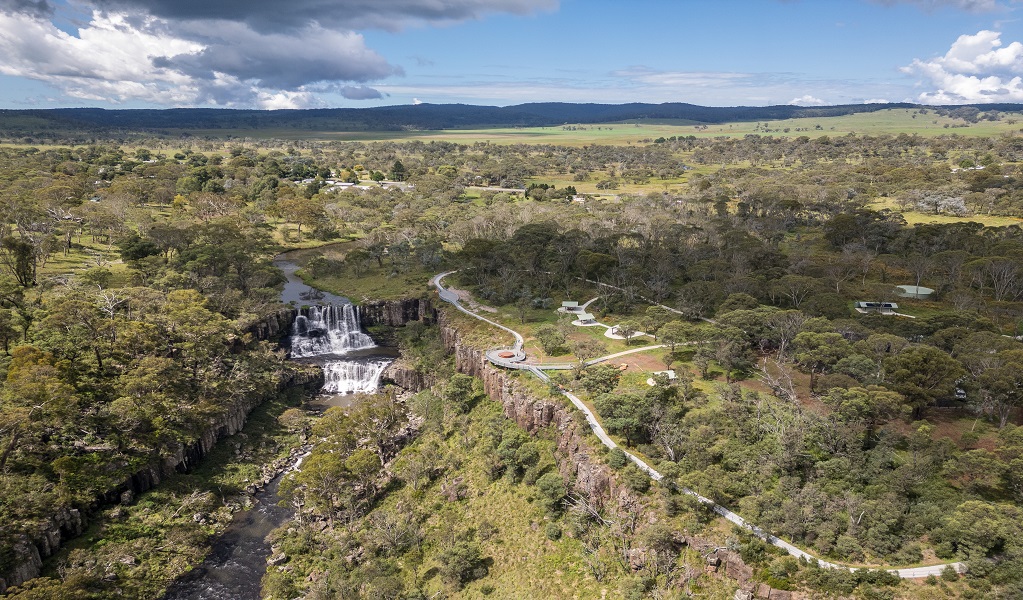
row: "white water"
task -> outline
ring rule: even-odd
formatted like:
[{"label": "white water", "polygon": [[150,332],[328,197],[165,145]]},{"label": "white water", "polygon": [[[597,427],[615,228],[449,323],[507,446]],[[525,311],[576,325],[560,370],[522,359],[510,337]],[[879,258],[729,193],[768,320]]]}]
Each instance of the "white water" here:
[{"label": "white water", "polygon": [[372,393],[377,390],[380,378],[384,370],[392,361],[388,359],[368,359],[357,361],[327,361],[323,366],[325,382],[322,392],[337,394]]},{"label": "white water", "polygon": [[303,309],[303,313],[296,317],[291,330],[291,358],[305,358],[326,355],[341,355],[354,351],[377,347],[370,337],[360,330],[358,309],[349,303],[342,305],[316,306]]},{"label": "white water", "polygon": [[393,360],[382,358],[362,358],[342,359],[345,355],[378,347],[373,340],[361,330],[358,308],[346,303],[338,305],[315,306],[303,309],[292,324],[290,340],[292,358],[310,358],[323,357],[325,361],[322,366],[325,378],[322,394],[337,394],[372,393],[377,390],[382,372]]}]

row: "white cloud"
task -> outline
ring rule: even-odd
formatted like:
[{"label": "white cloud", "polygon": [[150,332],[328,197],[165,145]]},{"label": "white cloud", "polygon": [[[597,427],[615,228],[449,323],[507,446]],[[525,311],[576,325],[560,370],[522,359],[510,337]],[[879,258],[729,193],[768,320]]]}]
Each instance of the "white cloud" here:
[{"label": "white cloud", "polygon": [[715,87],[751,79],[753,75],[745,73],[727,72],[671,71],[658,71],[643,67],[632,67],[628,69],[613,71],[612,76],[621,78],[644,84],[658,86],[689,87]]},{"label": "white cloud", "polygon": [[[335,32],[311,25],[296,38],[279,34],[260,34],[239,23],[211,23],[177,24],[177,33],[164,21],[150,17],[139,19],[122,14],[96,12],[75,36],[57,28],[52,22],[25,14],[0,12],[0,74],[34,79],[53,85],[69,97],[96,102],[124,103],[133,101],[176,106],[206,105],[293,108],[322,105],[310,88],[319,81],[368,81],[401,72],[365,46],[362,35],[351,32]],[[344,97],[355,99],[381,97],[372,87],[347,85],[339,88]]]},{"label": "white cloud", "polygon": [[286,109],[295,109],[306,108],[320,104],[317,99],[311,92],[302,92],[282,91],[272,92],[264,90],[257,92],[257,101],[260,108],[271,110]]},{"label": "white cloud", "polygon": [[793,99],[787,104],[791,105],[804,106],[824,106],[828,104],[827,102],[809,94],[807,94]]},{"label": "white cloud", "polygon": [[[0,0],[0,73],[49,83],[68,97],[97,102],[125,103],[134,101],[175,106],[209,105],[290,108],[322,104],[320,93],[332,92],[351,100],[379,99],[383,94],[364,84],[404,73],[366,45],[364,36],[355,30],[370,27],[392,29],[408,24],[446,23],[479,18],[497,12],[524,14],[557,7],[557,0],[332,0],[293,0],[284,5],[277,0],[75,0],[73,5],[45,0]],[[95,7],[75,35],[59,29],[53,22],[76,21],[71,12]]]},{"label": "white cloud", "polygon": [[921,93],[918,98],[921,103],[936,104],[985,103],[996,102],[1023,102],[1023,44],[1014,41],[1004,47],[999,32],[983,30],[973,35],[962,35],[953,44],[944,56],[926,60],[916,59],[909,65],[902,68],[904,72],[922,77],[931,90]]},{"label": "white cloud", "polygon": [[0,13],[0,53],[4,58],[0,65],[0,73],[44,81],[56,85],[70,96],[83,99],[119,102],[134,99],[162,103],[186,102],[195,92],[190,78],[176,71],[154,67],[152,59],[172,54],[184,54],[200,51],[202,47],[194,42],[159,33],[142,31],[129,24],[122,16],[94,14],[91,22],[80,30],[78,38],[54,27],[50,22],[19,14]]}]

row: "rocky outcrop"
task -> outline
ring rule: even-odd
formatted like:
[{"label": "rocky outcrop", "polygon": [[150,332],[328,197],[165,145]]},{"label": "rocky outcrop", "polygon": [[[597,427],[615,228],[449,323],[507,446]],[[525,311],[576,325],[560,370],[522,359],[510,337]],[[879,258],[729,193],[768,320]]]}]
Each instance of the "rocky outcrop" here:
[{"label": "rocky outcrop", "polygon": [[292,308],[282,308],[243,328],[243,332],[250,334],[255,340],[277,342],[290,331],[291,325],[298,313],[298,309]]},{"label": "rocky outcrop", "polygon": [[437,312],[429,298],[410,298],[399,300],[394,300],[366,303],[359,306],[360,324],[363,328],[376,325],[381,325],[393,327],[400,327],[412,321],[418,321],[428,325],[437,323]]},{"label": "rocky outcrop", "polygon": [[405,360],[400,358],[390,364],[383,372],[381,376],[381,383],[386,384],[390,383],[406,390],[413,391],[420,391],[432,387],[436,382],[435,377],[418,370]]},{"label": "rocky outcrop", "polygon": [[484,352],[461,342],[458,330],[447,322],[442,311],[439,316],[441,339],[446,349],[454,356],[455,369],[459,372],[480,378],[489,397],[501,403],[504,415],[532,435],[538,434],[542,429],[551,428],[556,432],[555,439],[559,456],[559,469],[566,480],[573,482],[573,489],[600,507],[611,500],[622,506],[636,506],[637,502],[630,491],[618,485],[609,467],[595,456],[593,448],[586,438],[591,435],[590,429],[578,420],[574,409],[558,399],[548,398],[536,398],[534,392],[514,380],[513,372],[495,367],[486,361]]},{"label": "rocky outcrop", "polygon": [[21,535],[14,544],[13,549],[15,566],[0,579],[0,593],[4,593],[8,587],[18,585],[39,575],[45,557],[49,557],[61,547],[62,541],[82,534],[85,525],[79,509],[63,508],[44,522],[30,535]]}]

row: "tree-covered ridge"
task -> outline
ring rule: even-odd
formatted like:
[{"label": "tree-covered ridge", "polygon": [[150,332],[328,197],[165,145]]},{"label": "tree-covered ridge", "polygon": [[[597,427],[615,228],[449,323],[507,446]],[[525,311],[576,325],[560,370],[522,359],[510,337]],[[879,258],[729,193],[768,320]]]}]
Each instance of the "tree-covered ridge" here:
[{"label": "tree-covered ridge", "polygon": [[784,125],[771,129],[771,122],[814,119],[822,122],[795,126],[797,131],[830,128],[830,118],[871,116],[892,111],[912,111],[914,120],[918,114],[944,117],[943,128],[964,127],[986,121],[1006,120],[1013,124],[1022,106],[1018,104],[991,104],[933,107],[904,103],[804,107],[789,105],[758,107],[705,107],[682,103],[605,105],[601,104],[533,103],[505,107],[421,104],[413,106],[287,110],[191,109],[152,109],[108,110],[95,108],[0,110],[0,138],[16,142],[47,140],[62,143],[125,139],[143,140],[148,136],[175,136],[183,132],[230,136],[248,132],[259,138],[268,134],[305,137],[309,135],[327,138],[333,133],[389,135],[411,132],[540,128],[562,127],[568,130],[585,130],[598,124],[647,123],[671,123],[701,132],[714,125],[756,123],[755,131],[788,133],[793,127]]},{"label": "tree-covered ridge", "polygon": [[[420,129],[446,129],[491,126],[548,126],[566,123],[592,123],[639,119],[679,119],[710,123],[799,117],[803,116],[822,117],[915,106],[910,104],[854,105],[827,107],[772,106],[768,107],[703,107],[684,103],[604,105],[598,104],[533,103],[504,107],[427,104],[356,109],[347,108],[291,110],[164,109],[112,110],[87,108],[35,110],[0,110],[0,118],[14,128],[22,119],[29,119],[34,130],[46,129],[40,122],[56,127],[130,130],[258,128],[289,127],[314,130],[361,131],[389,131],[412,127]],[[1019,110],[1019,105],[1004,105],[994,110]]]},{"label": "tree-covered ridge", "polygon": [[[65,150],[51,154],[4,154],[3,225],[0,315],[4,380],[0,394],[0,512],[0,570],[5,574],[25,559],[24,548],[16,555],[14,547],[37,538],[46,521],[67,507],[80,509],[86,519],[99,503],[114,500],[133,475],[165,461],[172,466],[183,458],[182,449],[196,442],[214,423],[236,407],[276,393],[283,365],[273,346],[253,340],[245,328],[276,305],[279,272],[268,264],[274,246],[268,234],[248,221],[197,211],[168,221],[154,208],[162,199],[145,193],[155,186],[117,189],[96,203],[107,169],[121,171],[125,164],[113,155]],[[156,177],[143,179],[142,184],[155,184]]]}]

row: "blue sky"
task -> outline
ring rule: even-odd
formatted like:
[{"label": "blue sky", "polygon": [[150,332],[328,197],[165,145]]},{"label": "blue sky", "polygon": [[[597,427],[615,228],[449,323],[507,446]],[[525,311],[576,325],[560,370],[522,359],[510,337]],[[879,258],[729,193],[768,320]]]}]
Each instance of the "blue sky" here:
[{"label": "blue sky", "polygon": [[290,0],[287,4],[273,0],[0,0],[0,106],[10,108],[73,106],[128,107],[208,106],[277,108],[408,104],[418,102],[508,105],[526,102],[687,102],[706,105],[833,104],[879,101],[936,103],[1023,102],[1023,3],[1018,0],[723,0]]}]

